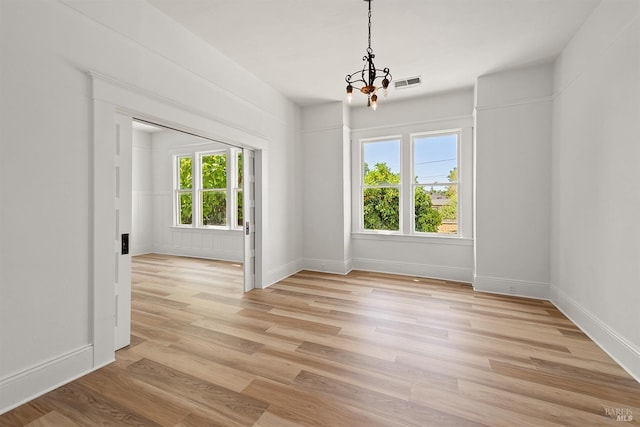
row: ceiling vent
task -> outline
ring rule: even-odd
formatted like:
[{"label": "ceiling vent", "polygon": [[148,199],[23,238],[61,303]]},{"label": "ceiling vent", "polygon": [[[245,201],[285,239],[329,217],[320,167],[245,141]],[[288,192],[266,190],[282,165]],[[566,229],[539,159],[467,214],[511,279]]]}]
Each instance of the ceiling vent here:
[{"label": "ceiling vent", "polygon": [[394,81],[394,85],[395,89],[403,89],[419,85],[421,84],[421,77],[419,76],[417,77],[408,78],[400,80],[396,80]]}]

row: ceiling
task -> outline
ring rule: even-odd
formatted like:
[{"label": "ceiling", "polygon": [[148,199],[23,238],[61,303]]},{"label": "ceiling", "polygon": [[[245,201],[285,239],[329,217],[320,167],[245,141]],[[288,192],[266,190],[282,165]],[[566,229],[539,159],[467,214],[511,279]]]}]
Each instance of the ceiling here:
[{"label": "ceiling", "polygon": [[[473,86],[477,76],[529,64],[550,60],[558,54],[596,6],[600,0],[373,0],[372,5],[372,44],[377,68],[389,67],[395,80],[418,76],[422,77],[422,85],[404,89],[389,89],[389,100],[422,95]],[[146,0],[151,4],[300,105],[305,105],[345,99],[345,76],[361,69],[367,45],[367,2],[360,0]],[[354,93],[354,102],[364,102],[364,96]]]}]

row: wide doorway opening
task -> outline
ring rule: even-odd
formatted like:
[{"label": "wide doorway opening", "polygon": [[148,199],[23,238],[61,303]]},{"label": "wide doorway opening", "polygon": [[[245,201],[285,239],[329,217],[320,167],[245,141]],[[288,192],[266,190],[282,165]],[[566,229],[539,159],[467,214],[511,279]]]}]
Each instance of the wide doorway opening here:
[{"label": "wide doorway opening", "polygon": [[[153,275],[153,269],[170,268],[177,257],[209,261],[202,282],[203,288],[230,287],[238,292],[246,292],[255,288],[255,156],[253,150],[204,137],[126,115],[118,114],[115,169],[116,183],[116,250],[116,313],[115,350],[123,348],[131,343],[131,328],[132,292],[136,292],[136,302],[142,297],[152,302],[155,292],[167,292],[145,287],[146,274]],[[136,262],[138,267],[132,278],[132,262]],[[132,280],[137,286],[132,291]]]}]

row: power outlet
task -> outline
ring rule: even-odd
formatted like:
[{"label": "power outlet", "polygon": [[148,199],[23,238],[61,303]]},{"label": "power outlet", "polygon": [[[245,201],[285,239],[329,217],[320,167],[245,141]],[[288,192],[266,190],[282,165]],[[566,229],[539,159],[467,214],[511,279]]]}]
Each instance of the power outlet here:
[{"label": "power outlet", "polygon": [[515,294],[515,287],[513,286],[509,286],[508,289],[509,293],[511,294]]}]

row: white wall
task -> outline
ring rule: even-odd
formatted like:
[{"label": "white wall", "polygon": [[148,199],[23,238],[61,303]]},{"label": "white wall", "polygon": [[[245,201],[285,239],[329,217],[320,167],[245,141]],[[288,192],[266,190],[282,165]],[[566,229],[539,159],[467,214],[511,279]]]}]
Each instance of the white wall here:
[{"label": "white wall", "polygon": [[552,162],[551,245],[551,280],[553,301],[559,307],[636,378],[640,380],[640,223],[640,167],[640,2],[636,0],[604,0],[564,50],[556,64]]},{"label": "white wall", "polygon": [[[392,92],[387,99],[380,101],[377,112],[362,106],[350,109],[351,145],[351,176],[352,194],[359,194],[360,139],[400,135],[403,141],[402,161],[408,165],[410,161],[410,139],[412,133],[456,129],[461,129],[459,191],[460,237],[430,236],[393,236],[359,232],[358,197],[352,197],[352,267],[356,269],[422,276],[470,283],[473,278],[472,204],[473,174],[473,119],[473,92],[470,88],[458,91],[402,101],[392,101]],[[358,99],[355,93],[354,102]]]},{"label": "white wall", "polygon": [[153,212],[149,219],[153,223],[152,242],[152,250],[157,253],[233,261],[243,261],[243,235],[242,230],[230,230],[177,227],[173,225],[173,155],[193,154],[198,151],[229,150],[229,146],[213,142],[176,131],[168,130],[160,132],[153,133],[151,137],[151,153],[153,192]]},{"label": "white wall", "polygon": [[[94,278],[91,262],[93,226],[93,104],[89,70],[96,71],[144,93],[191,114],[221,124],[219,129],[237,129],[262,141],[264,214],[263,247],[263,287],[292,271],[302,254],[300,164],[300,109],[263,82],[142,1],[92,2],[74,0],[42,1],[0,0],[0,55],[2,62],[0,109],[0,197],[1,201],[0,249],[0,412],[95,368],[92,337],[92,285]],[[14,185],[17,176],[22,177],[21,185]],[[33,172],[24,175],[27,163]],[[37,233],[24,233],[37,228]]]},{"label": "white wall", "polygon": [[303,108],[303,183],[304,189],[303,208],[304,244],[303,248],[305,269],[344,274],[351,270],[350,211],[351,207],[350,172],[350,149],[347,110],[342,102],[338,102]]},{"label": "white wall", "polygon": [[475,260],[474,290],[513,294],[545,299],[549,298],[549,251],[550,209],[551,128],[553,73],[551,63],[478,77],[476,95]]},{"label": "white wall", "polygon": [[130,244],[130,251],[133,256],[153,252],[153,214],[154,210],[153,201],[152,169],[151,158],[151,134],[146,132],[134,129],[132,143],[132,220]]}]

